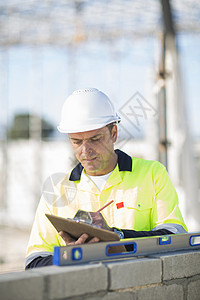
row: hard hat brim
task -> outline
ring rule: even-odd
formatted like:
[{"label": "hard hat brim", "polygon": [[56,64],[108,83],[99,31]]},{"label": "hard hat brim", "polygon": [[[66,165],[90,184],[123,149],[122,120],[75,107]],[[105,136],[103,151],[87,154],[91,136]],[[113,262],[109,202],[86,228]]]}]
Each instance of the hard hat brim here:
[{"label": "hard hat brim", "polygon": [[67,128],[63,128],[61,125],[57,126],[58,131],[62,133],[74,133],[85,132],[94,130],[102,128],[110,124],[115,122],[116,124],[119,123],[120,123],[121,119],[119,116],[116,116],[116,117],[109,121],[105,123],[93,124],[85,126],[81,126],[81,128],[77,123],[77,127],[68,129]]}]

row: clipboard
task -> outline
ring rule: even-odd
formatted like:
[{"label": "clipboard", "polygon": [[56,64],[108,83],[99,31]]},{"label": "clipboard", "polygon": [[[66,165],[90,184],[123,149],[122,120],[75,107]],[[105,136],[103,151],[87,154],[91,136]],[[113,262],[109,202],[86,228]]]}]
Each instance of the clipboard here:
[{"label": "clipboard", "polygon": [[[55,228],[57,232],[64,231],[71,235],[72,237],[76,239],[80,237],[83,233],[87,233],[89,237],[88,238],[86,242],[90,240],[94,237],[98,237],[102,242],[105,241],[119,241],[120,239],[117,233],[90,225],[86,223],[81,222],[77,222],[74,220],[68,219],[61,217],[49,214],[45,214],[46,216]],[[121,251],[122,252],[126,251],[125,247],[123,246],[117,246],[112,248],[112,253]]]}]

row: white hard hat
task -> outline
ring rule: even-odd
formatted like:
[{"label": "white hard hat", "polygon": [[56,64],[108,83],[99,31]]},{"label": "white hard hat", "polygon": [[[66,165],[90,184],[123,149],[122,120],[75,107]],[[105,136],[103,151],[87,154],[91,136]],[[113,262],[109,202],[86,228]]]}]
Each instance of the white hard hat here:
[{"label": "white hard hat", "polygon": [[75,91],[68,97],[64,103],[62,110],[61,117],[61,121],[58,127],[57,127],[60,132],[65,133],[72,133],[88,131],[101,128],[113,122],[119,123],[121,119],[120,118],[115,111],[113,105],[107,96],[102,92],[97,89],[93,88],[88,88],[86,89],[82,89]]}]

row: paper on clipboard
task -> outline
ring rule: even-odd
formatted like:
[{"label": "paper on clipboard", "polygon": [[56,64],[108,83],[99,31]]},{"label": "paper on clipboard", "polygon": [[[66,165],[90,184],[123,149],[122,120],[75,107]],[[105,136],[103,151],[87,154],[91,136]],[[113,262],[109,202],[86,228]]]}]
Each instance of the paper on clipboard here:
[{"label": "paper on clipboard", "polygon": [[[90,225],[85,223],[79,222],[77,222],[74,220],[65,219],[65,218],[49,214],[45,214],[46,216],[55,228],[57,232],[64,231],[71,235],[75,239],[80,237],[83,233],[87,233],[89,237],[88,236],[88,240],[89,240],[94,237],[98,237],[101,241],[116,241],[120,240],[120,239],[117,233]],[[124,246],[116,246],[116,251],[126,251]]]}]

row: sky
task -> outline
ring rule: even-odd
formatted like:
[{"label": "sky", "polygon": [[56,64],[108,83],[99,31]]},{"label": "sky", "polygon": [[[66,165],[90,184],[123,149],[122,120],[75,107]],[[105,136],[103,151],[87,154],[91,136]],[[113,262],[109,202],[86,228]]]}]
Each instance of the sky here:
[{"label": "sky", "polygon": [[183,90],[185,94],[186,102],[186,106],[189,126],[192,136],[200,138],[200,122],[199,118],[200,114],[200,96],[199,98],[200,92],[200,34],[183,34],[177,37],[178,43],[179,54],[180,60],[181,73],[183,84]]},{"label": "sky", "polygon": [[[88,87],[95,87],[103,91],[111,98],[117,110],[133,95],[138,92],[147,100],[152,97],[151,92],[155,82],[155,74],[160,52],[158,40],[154,37],[146,37],[135,41],[123,39],[116,42],[102,44],[92,42],[83,44],[76,48],[38,47],[33,48],[29,47],[16,46],[10,47],[6,50],[1,49],[0,54],[0,63],[2,68],[1,75],[4,79],[5,85],[1,82],[1,102],[3,102],[4,112],[6,109],[8,119],[8,124],[11,124],[15,114],[29,112],[38,114],[51,123],[56,127],[59,122],[61,109],[63,103],[67,96],[76,89]],[[182,79],[188,117],[188,122],[191,134],[195,138],[200,137],[199,115],[200,105],[199,97],[200,93],[200,87],[199,83],[200,73],[200,42],[199,35],[191,34],[181,34],[177,38]],[[7,122],[5,117],[1,115],[1,119],[0,124]]]}]

